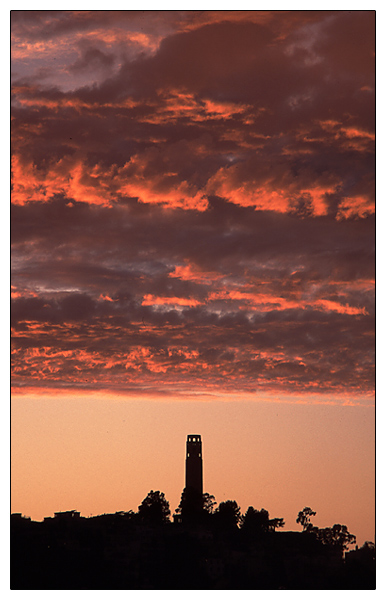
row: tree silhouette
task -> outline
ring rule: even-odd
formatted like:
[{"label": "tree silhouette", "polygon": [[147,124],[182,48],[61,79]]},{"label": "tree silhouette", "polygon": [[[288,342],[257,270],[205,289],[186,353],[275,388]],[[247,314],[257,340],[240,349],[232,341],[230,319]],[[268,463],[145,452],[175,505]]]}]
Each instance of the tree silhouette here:
[{"label": "tree silhouette", "polygon": [[214,512],[214,516],[217,522],[221,528],[226,529],[238,528],[237,527],[241,519],[241,511],[236,501],[232,500],[228,500],[220,503],[218,507]]},{"label": "tree silhouette", "polygon": [[275,529],[284,527],[285,523],[283,518],[277,518],[269,519],[269,512],[263,508],[259,511],[254,508],[255,507],[250,506],[241,518],[242,529],[251,533],[257,535],[271,531],[275,531]]},{"label": "tree silhouette", "polygon": [[139,518],[143,521],[156,525],[168,522],[170,514],[169,502],[167,501],[163,492],[151,490],[139,506],[138,511]]},{"label": "tree silhouette", "polygon": [[304,507],[302,511],[299,511],[298,516],[296,520],[296,522],[301,524],[303,528],[303,531],[307,531],[312,529],[313,525],[311,524],[310,517],[316,515],[316,512],[314,511],[309,507]]},{"label": "tree silhouette", "polygon": [[179,505],[174,512],[181,515],[182,521],[186,524],[195,524],[207,522],[209,518],[213,515],[216,503],[214,496],[208,493],[201,494],[193,488],[184,488]]},{"label": "tree silhouette", "polygon": [[241,520],[242,530],[250,532],[256,534],[264,533],[268,531],[269,525],[269,512],[263,508],[260,511],[255,509],[254,507],[250,506],[242,517]]},{"label": "tree silhouette", "polygon": [[204,493],[203,496],[203,510],[210,514],[214,514],[215,506],[217,503],[214,496],[208,493]]},{"label": "tree silhouette", "polygon": [[369,556],[373,559],[375,559],[375,546],[374,542],[369,541],[365,541],[363,545],[359,549],[360,552]]},{"label": "tree silhouette", "polygon": [[356,536],[349,532],[346,525],[334,524],[333,526],[321,529],[315,527],[311,530],[316,534],[317,539],[318,539],[324,544],[337,547],[343,552],[344,550],[348,550],[349,545],[356,543]]},{"label": "tree silhouette", "polygon": [[269,521],[269,530],[271,531],[275,531],[277,527],[278,528],[283,528],[285,524],[285,522],[283,518],[274,518],[270,520]]}]

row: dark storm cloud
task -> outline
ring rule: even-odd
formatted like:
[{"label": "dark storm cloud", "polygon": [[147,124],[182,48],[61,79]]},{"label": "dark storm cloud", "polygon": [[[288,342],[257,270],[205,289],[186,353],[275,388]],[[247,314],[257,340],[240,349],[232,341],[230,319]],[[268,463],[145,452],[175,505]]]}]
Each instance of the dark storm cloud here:
[{"label": "dark storm cloud", "polygon": [[[124,256],[132,261],[144,259],[148,262],[150,258],[173,262],[189,259],[208,271],[215,270],[224,263],[227,273],[232,273],[232,262],[236,271],[242,273],[245,267],[239,261],[278,259],[292,269],[296,260],[314,263],[315,276],[323,280],[330,276],[342,278],[374,277],[374,219],[352,220],[339,222],[326,216],[315,219],[299,219],[291,215],[285,215],[232,205],[219,198],[210,198],[208,211],[194,212],[182,210],[166,210],[158,206],[147,206],[133,200],[109,208],[97,207],[61,198],[46,202],[12,207],[11,235],[16,255],[19,243],[24,252],[25,243],[32,244],[36,251],[33,260],[40,256],[45,261],[55,256],[55,240],[61,257],[67,251],[76,259],[75,251],[81,255],[98,257],[97,269],[102,269],[104,262],[115,261],[118,269],[124,265]],[[301,270],[296,276],[305,279]],[[290,279],[282,284],[291,284]],[[257,263],[250,268],[258,268]],[[164,273],[169,273],[166,265]]]},{"label": "dark storm cloud", "polygon": [[69,71],[79,72],[89,68],[99,68],[106,69],[112,66],[115,60],[113,55],[109,54],[103,52],[97,48],[90,48],[92,47],[84,49],[81,57],[76,60],[73,64],[68,67]]},{"label": "dark storm cloud", "polygon": [[11,14],[13,32],[27,41],[53,39],[74,33],[92,31],[99,26],[113,23],[120,20],[121,11],[78,11],[74,12],[57,10],[52,11],[24,10],[22,11],[14,10]]},{"label": "dark storm cloud", "polygon": [[[33,51],[34,69],[15,80],[13,102],[13,187],[12,223],[14,359],[15,385],[72,385],[126,389],[134,385],[216,386],[231,389],[271,389],[369,392],[373,388],[374,170],[374,129],[373,12],[271,13],[159,13],[128,12],[118,13],[14,12],[15,67]],[[65,48],[60,70],[50,77],[51,67],[39,67],[38,51],[24,49],[45,40],[45,57],[57,56],[59,46]],[[98,72],[99,83],[83,84],[78,78]],[[70,72],[76,77],[71,88],[61,85]],[[132,53],[133,43],[144,51]]]},{"label": "dark storm cloud", "polygon": [[[251,377],[243,386],[252,389],[257,375],[273,382],[289,371],[290,365],[280,366],[284,356],[302,357],[293,360],[293,379],[307,388],[317,373],[320,386],[330,388],[325,380],[333,364],[335,387],[339,379],[346,388],[366,384],[365,372],[357,377],[346,364],[361,365],[363,358],[372,354],[372,320],[362,314],[356,316],[312,309],[312,305],[322,296],[344,309],[345,303],[372,311],[372,290],[349,286],[373,276],[373,258],[360,222],[331,223],[327,218],[310,222],[283,216],[278,220],[271,215],[237,207],[222,211],[219,219],[209,211],[194,215],[181,210],[178,219],[175,212],[154,208],[151,219],[148,211],[134,210],[123,220],[121,207],[97,211],[93,206],[71,207],[58,201],[56,211],[48,203],[41,205],[41,214],[34,214],[36,206],[16,207],[13,222],[18,231],[25,231],[29,222],[29,235],[23,234],[23,243],[34,247],[33,264],[24,263],[14,271],[14,283],[40,290],[38,298],[16,298],[12,311],[16,331],[15,344],[54,347],[64,353],[81,349],[97,354],[104,365],[113,360],[116,369],[127,372],[126,364],[132,348],[145,348],[152,363],[137,365],[135,374],[144,377],[162,368],[172,371],[178,380],[184,375],[174,371],[181,362],[198,376],[208,371],[217,382],[221,375]],[[290,299],[306,298],[309,307],[278,310],[274,298],[268,312],[239,311],[240,299],[222,298],[208,302],[210,295],[221,289],[224,278],[240,288],[253,280],[255,291],[265,290],[266,295]],[[175,264],[183,264],[187,260],[208,272],[216,272],[221,281],[193,281],[170,277]],[[182,305],[142,306],[147,293],[160,298],[195,299],[200,304],[191,308]],[[54,289],[62,285],[87,291],[83,294],[64,291],[43,292],[47,281]],[[59,372],[65,380],[68,355],[61,364]],[[372,385],[372,365],[366,365],[368,387]],[[82,367],[78,360],[76,373],[91,369],[87,361]],[[29,329],[40,325],[44,332],[35,331],[33,345]],[[171,357],[183,347],[183,354],[176,360]],[[342,280],[348,284],[342,302]],[[77,216],[71,223],[69,215],[74,208]],[[58,216],[51,223],[44,213]],[[273,357],[257,358],[268,351]],[[232,235],[229,230],[232,226],[239,230]],[[15,242],[14,256],[18,257],[18,246]],[[50,332],[48,324],[59,326]],[[228,360],[220,358],[229,351]],[[241,357],[231,354],[235,348]],[[290,276],[295,267],[302,268]],[[80,322],[74,331],[73,322]],[[347,369],[344,380],[342,369]]]}]

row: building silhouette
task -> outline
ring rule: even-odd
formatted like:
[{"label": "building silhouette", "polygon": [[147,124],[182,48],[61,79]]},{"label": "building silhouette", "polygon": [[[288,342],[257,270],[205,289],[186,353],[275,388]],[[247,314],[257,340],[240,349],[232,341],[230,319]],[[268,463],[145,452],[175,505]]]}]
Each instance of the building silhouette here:
[{"label": "building silhouette", "polygon": [[202,452],[202,447],[201,436],[196,434],[187,435],[186,450],[186,459],[185,482],[185,489],[190,492],[201,498],[203,493],[203,475]]}]

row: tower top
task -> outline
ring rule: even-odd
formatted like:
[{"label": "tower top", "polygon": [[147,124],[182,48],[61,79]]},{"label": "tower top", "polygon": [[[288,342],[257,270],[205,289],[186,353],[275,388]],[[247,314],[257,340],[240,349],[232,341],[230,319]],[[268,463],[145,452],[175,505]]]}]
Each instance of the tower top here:
[{"label": "tower top", "polygon": [[194,498],[199,499],[200,503],[201,503],[203,491],[203,473],[202,446],[201,435],[197,434],[190,434],[187,436],[186,449],[186,461],[185,490],[191,499]]}]

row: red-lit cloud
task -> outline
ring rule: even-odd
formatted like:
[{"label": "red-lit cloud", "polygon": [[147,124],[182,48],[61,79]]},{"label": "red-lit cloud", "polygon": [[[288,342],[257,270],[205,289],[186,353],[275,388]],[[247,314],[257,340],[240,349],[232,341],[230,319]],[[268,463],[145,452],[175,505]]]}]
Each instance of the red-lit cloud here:
[{"label": "red-lit cloud", "polygon": [[12,135],[13,381],[15,388],[138,389],[202,390],[370,393],[374,384],[374,13],[370,11],[252,11],[156,12],[138,11],[13,11],[12,16]]}]

